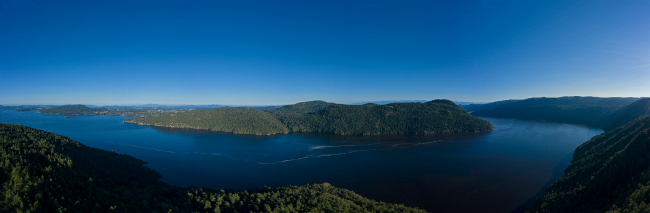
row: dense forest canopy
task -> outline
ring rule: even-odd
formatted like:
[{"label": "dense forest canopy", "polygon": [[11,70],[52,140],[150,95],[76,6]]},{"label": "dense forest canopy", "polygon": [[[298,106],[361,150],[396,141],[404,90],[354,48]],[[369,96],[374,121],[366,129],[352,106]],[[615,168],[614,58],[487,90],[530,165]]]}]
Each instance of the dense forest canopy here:
[{"label": "dense forest canopy", "polygon": [[331,103],[319,100],[315,100],[317,101],[312,101],[302,102],[295,104],[289,105],[285,105],[279,108],[272,110],[268,111],[277,117],[281,117],[285,115],[292,114],[300,114],[316,112],[317,111],[325,108],[332,105],[335,105],[335,103]]},{"label": "dense forest canopy", "polygon": [[247,107],[224,107],[208,111],[192,111],[179,113],[167,114],[156,116],[134,118],[125,120],[125,122],[132,123],[136,123],[142,125],[148,125],[169,127],[182,128],[192,128],[234,133],[237,134],[247,134],[266,135],[288,133],[288,128],[270,114],[259,110]]},{"label": "dense forest canopy", "polygon": [[650,116],[645,116],[595,137],[581,145],[575,151],[573,160],[563,176],[549,187],[543,197],[539,198],[529,212],[547,212],[551,213],[562,212],[650,212],[650,157]]},{"label": "dense forest canopy", "polygon": [[299,103],[295,105],[319,106],[306,108],[318,110],[303,110],[298,113],[283,112],[279,113],[270,111],[292,131],[297,132],[317,132],[339,134],[368,135],[389,134],[427,134],[453,132],[479,132],[492,130],[493,126],[488,122],[469,114],[452,102],[447,100],[435,100],[425,103],[395,103],[384,105],[371,104],[357,105],[330,104],[326,105],[321,102],[310,104]]},{"label": "dense forest canopy", "polygon": [[145,162],[130,156],[89,147],[60,135],[19,125],[0,123],[0,208],[0,212],[426,212],[418,209],[371,200],[360,196],[351,191],[324,184],[257,189],[238,191],[217,190],[201,188],[185,188],[170,186],[158,180],[162,175],[144,166]]},{"label": "dense forest canopy", "polygon": [[276,109],[271,109],[266,112],[246,107],[228,108],[222,108],[204,112],[188,112],[149,117],[129,119],[124,122],[149,125],[184,128],[192,128],[205,129],[243,134],[260,134],[265,135],[292,132],[316,132],[347,135],[411,134],[427,134],[457,132],[476,132],[491,131],[494,127],[488,122],[471,115],[449,100],[435,100],[425,103],[396,103],[384,105],[371,104],[357,105],[347,105],[330,103],[322,101],[312,101],[283,106]]},{"label": "dense forest canopy", "polygon": [[557,122],[564,122],[602,128],[609,123],[610,117],[615,111],[640,99],[638,98],[609,98],[587,97],[576,97],[544,98],[531,98],[523,100],[509,100],[480,105],[472,105],[462,106],[465,110],[472,111],[472,115],[490,117],[511,118],[531,120],[543,120]]}]

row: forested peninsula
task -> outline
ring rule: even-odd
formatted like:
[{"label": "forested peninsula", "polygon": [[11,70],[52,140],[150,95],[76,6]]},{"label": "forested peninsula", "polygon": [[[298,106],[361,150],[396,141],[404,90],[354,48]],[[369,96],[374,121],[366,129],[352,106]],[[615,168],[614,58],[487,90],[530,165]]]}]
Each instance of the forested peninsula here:
[{"label": "forested peninsula", "polygon": [[123,122],[134,123],[141,125],[147,125],[168,127],[177,128],[191,128],[234,133],[237,134],[246,134],[267,135],[288,133],[287,127],[270,114],[263,111],[247,107],[225,107],[207,111],[187,112],[166,114],[158,116],[151,116],[128,119]]},{"label": "forested peninsula", "polygon": [[414,134],[428,134],[458,132],[479,132],[490,131],[495,127],[487,121],[471,115],[449,100],[435,100],[424,103],[396,103],[384,105],[371,104],[357,105],[347,105],[330,103],[322,101],[303,102],[274,109],[263,111],[247,107],[221,108],[203,112],[185,112],[152,117],[143,117],[124,120],[124,122],[158,126],[205,129],[242,134],[256,134],[260,135],[279,134],[290,132],[315,132],[346,135]]},{"label": "forested peninsula", "polygon": [[581,97],[573,96],[571,97],[547,98],[531,98],[523,100],[509,100],[501,101],[485,104],[474,104],[461,106],[466,110],[470,111],[472,115],[488,117],[507,118],[511,118],[529,120],[541,120],[557,122],[577,124],[600,128],[613,125],[617,126],[633,120],[633,118],[610,125],[618,115],[613,115],[616,111],[637,101],[642,100],[639,98],[617,98]]},{"label": "forested peninsula", "polygon": [[159,180],[162,176],[157,172],[144,166],[146,162],[124,154],[120,154],[86,146],[67,137],[52,133],[19,125],[0,123],[0,212],[426,212],[415,208],[410,208],[402,205],[379,202],[362,197],[351,191],[334,187],[326,183],[322,184],[256,189],[237,191],[190,187],[186,188],[171,186]]}]

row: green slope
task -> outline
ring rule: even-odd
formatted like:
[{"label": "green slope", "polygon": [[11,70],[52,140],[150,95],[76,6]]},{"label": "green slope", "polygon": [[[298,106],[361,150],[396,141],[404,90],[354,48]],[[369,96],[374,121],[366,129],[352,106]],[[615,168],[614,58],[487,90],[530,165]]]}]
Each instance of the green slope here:
[{"label": "green slope", "polygon": [[238,192],[197,188],[183,188],[170,186],[158,180],[162,175],[144,166],[145,162],[130,156],[89,147],[60,135],[19,125],[0,123],[0,212],[264,212],[425,212],[421,210],[400,205],[377,202],[360,196],[351,191],[321,184],[247,190]]},{"label": "green slope", "polygon": [[134,118],[125,120],[125,122],[138,124],[182,128],[189,128],[204,129],[216,131],[228,132],[238,134],[247,134],[266,135],[288,133],[287,127],[281,123],[273,116],[260,110],[246,107],[225,107],[207,111],[195,111],[167,114],[156,116]]},{"label": "green slope", "polygon": [[396,103],[384,105],[371,104],[355,105],[332,104],[321,109],[306,113],[287,113],[277,116],[291,131],[300,132],[317,132],[339,134],[368,135],[389,134],[426,134],[456,132],[479,132],[492,130],[493,126],[488,122],[471,115],[449,100],[436,100],[425,103]]},{"label": "green slope", "polygon": [[317,100],[316,101],[312,101],[302,102],[290,105],[285,105],[279,108],[271,110],[268,111],[276,117],[280,117],[292,114],[301,114],[314,112],[335,104],[336,103],[331,103],[323,101]]},{"label": "green slope", "polygon": [[491,131],[494,127],[488,122],[471,115],[449,100],[435,100],[425,103],[396,103],[384,105],[371,104],[359,105],[347,105],[330,103],[322,101],[312,101],[283,106],[266,112],[246,107],[228,108],[221,108],[210,111],[196,112],[187,112],[129,119],[124,122],[168,127],[205,129],[243,134],[254,134],[265,135],[292,132],[315,132],[348,135],[411,134],[427,134],[457,132],[476,132]]},{"label": "green slope", "polygon": [[565,171],[565,175],[558,180],[547,189],[545,195],[537,200],[529,212],[650,212],[650,183],[650,116],[646,116],[595,137],[581,145],[575,151],[573,161]]}]

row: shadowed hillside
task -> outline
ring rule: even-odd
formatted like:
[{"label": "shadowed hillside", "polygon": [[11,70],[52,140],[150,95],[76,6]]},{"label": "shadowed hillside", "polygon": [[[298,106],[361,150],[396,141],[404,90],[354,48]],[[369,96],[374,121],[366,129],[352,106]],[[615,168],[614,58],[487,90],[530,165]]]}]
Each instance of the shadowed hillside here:
[{"label": "shadowed hillside", "polygon": [[650,98],[644,98],[635,102],[616,111],[609,116],[608,123],[602,128],[606,131],[608,131],[625,124],[639,117],[646,115],[650,115]]},{"label": "shadowed hillside", "polygon": [[508,118],[531,120],[541,120],[567,123],[578,124],[601,128],[606,125],[612,113],[619,109],[630,104],[635,101],[639,100],[639,98],[609,98],[587,97],[562,97],[558,98],[533,98],[517,101],[511,100],[482,105],[473,105],[465,106],[465,109],[472,111],[472,115],[489,117]]},{"label": "shadowed hillside", "polygon": [[650,116],[646,116],[595,137],[581,145],[575,150],[573,161],[565,171],[565,175],[547,188],[545,195],[537,200],[529,212],[633,212],[646,212],[650,211],[650,182]]}]

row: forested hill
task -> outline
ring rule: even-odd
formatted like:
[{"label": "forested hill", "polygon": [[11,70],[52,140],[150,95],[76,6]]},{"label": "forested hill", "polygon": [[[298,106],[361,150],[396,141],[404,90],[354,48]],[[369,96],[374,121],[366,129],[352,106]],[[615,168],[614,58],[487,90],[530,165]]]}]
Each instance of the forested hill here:
[{"label": "forested hill", "polygon": [[178,113],[166,114],[158,116],[154,116],[134,118],[125,120],[128,123],[134,123],[142,125],[148,125],[169,127],[182,128],[192,128],[234,133],[237,134],[247,134],[266,135],[287,133],[289,131],[286,126],[281,123],[274,117],[270,114],[259,110],[247,107],[224,107],[208,111],[193,111]]},{"label": "forested hill", "polygon": [[579,124],[601,128],[609,122],[610,116],[613,112],[640,99],[638,98],[609,98],[587,97],[562,97],[558,98],[531,98],[517,101],[512,100],[501,102],[497,102],[483,106],[479,105],[475,105],[463,106],[468,110],[473,111],[471,115],[490,117],[511,118],[531,120],[541,120]]},{"label": "forested hill", "polygon": [[320,184],[248,190],[238,192],[200,188],[183,188],[171,186],[160,181],[160,174],[144,166],[145,162],[130,156],[89,147],[60,135],[19,125],[0,123],[0,212],[233,212],[425,212],[418,209],[371,200],[360,196],[351,191],[334,187],[327,184]]},{"label": "forested hill", "polygon": [[302,102],[295,104],[289,105],[285,105],[279,108],[271,110],[268,111],[274,115],[274,116],[279,117],[290,114],[296,114],[309,113],[317,111],[332,105],[336,105],[334,103],[324,102],[326,101],[315,100],[317,101],[312,101]]},{"label": "forested hill", "polygon": [[316,132],[347,135],[411,134],[427,134],[457,132],[479,132],[490,131],[494,128],[489,122],[471,115],[449,100],[435,100],[425,103],[396,103],[384,105],[371,104],[357,105],[347,105],[330,103],[322,101],[312,101],[283,106],[276,109],[271,109],[266,112],[259,110],[245,107],[227,108],[221,108],[210,111],[194,112],[187,112],[129,119],[124,122],[139,124],[181,128],[193,128],[236,133],[237,134],[251,134],[266,135],[293,132]]},{"label": "forested hill", "polygon": [[274,113],[283,124],[287,125],[290,131],[299,132],[317,132],[339,134],[370,135],[385,134],[426,134],[456,132],[474,132],[491,131],[494,127],[488,122],[471,115],[449,100],[435,100],[425,103],[396,103],[384,105],[371,104],[355,105],[332,104],[316,111],[305,113]]},{"label": "forested hill", "polygon": [[545,195],[537,200],[529,212],[546,212],[550,213],[561,212],[609,212],[613,213],[624,212],[650,212],[650,171],[650,116],[644,116],[636,120],[595,137],[581,145],[575,150],[573,161],[565,171],[565,175],[558,180],[547,189]]},{"label": "forested hill", "polygon": [[639,117],[646,115],[650,115],[650,98],[644,98],[633,103],[618,110],[611,114],[608,118],[607,123],[603,128],[606,131],[608,131],[625,124]]}]

